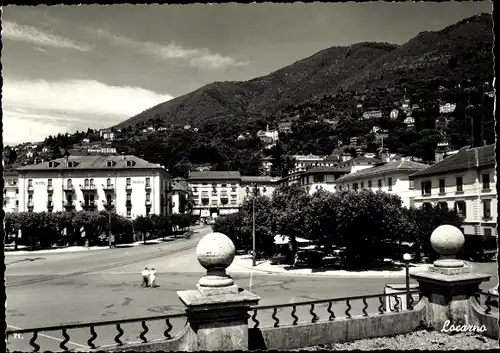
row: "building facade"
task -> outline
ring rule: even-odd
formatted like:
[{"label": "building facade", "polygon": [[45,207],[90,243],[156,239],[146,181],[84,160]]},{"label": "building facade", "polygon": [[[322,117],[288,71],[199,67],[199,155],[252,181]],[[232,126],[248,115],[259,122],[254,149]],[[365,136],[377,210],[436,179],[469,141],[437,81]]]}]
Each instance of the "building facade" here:
[{"label": "building facade", "polygon": [[331,192],[335,192],[335,186],[338,179],[348,174],[350,169],[335,167],[315,167],[310,169],[305,172],[301,173],[298,179],[298,183],[311,195],[318,190],[322,189]]},{"label": "building facade", "polygon": [[410,191],[410,176],[418,171],[427,169],[427,165],[407,160],[403,160],[371,166],[371,168],[363,169],[340,178],[336,182],[336,188],[338,191],[347,190],[358,190],[367,189],[375,191],[379,190],[381,191],[400,196],[403,202],[403,206],[409,208],[412,204],[412,200],[413,192]]},{"label": "building facade", "polygon": [[239,207],[241,203],[240,190],[241,176],[239,172],[231,171],[191,171],[188,178],[189,186],[192,192],[193,202],[193,214],[201,217],[199,218],[214,218],[220,215],[234,213],[239,211]]},{"label": "building facade", "polygon": [[19,206],[19,194],[18,177],[18,173],[12,170],[4,171],[4,179],[3,202],[3,209],[5,213],[13,213],[18,212]]},{"label": "building facade", "polygon": [[497,236],[496,226],[497,222],[497,201],[494,144],[476,148],[463,148],[456,153],[448,157],[424,170],[414,174],[411,178],[414,186],[413,206],[417,208],[428,205],[433,206],[438,205],[455,210],[464,217],[463,232],[468,235],[474,235]]},{"label": "building facade", "polygon": [[189,172],[189,186],[192,192],[193,202],[193,214],[198,215],[202,218],[214,218],[220,215],[234,213],[239,211],[242,203],[252,190],[253,186],[257,187],[260,195],[267,196],[271,196],[275,188],[276,180],[268,176],[241,176],[238,171],[207,171],[203,172],[195,171]]},{"label": "building facade", "polygon": [[172,181],[171,204],[172,208],[171,213],[174,214],[182,214],[187,212],[191,210],[192,204],[191,206],[192,194],[189,185],[188,180],[181,178],[174,178]]},{"label": "building facade", "polygon": [[165,215],[170,214],[171,208],[169,191],[171,190],[171,176],[165,169],[134,156],[72,156],[38,164],[26,166],[18,169],[19,175],[19,212],[89,211],[110,210],[128,218],[134,218],[141,215],[146,216],[150,214]]}]

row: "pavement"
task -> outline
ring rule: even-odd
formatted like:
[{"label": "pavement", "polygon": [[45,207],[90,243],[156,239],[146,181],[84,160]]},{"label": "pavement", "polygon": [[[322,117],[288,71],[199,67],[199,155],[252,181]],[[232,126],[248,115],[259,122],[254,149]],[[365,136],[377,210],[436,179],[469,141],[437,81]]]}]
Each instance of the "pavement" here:
[{"label": "pavement", "polygon": [[[178,239],[151,245],[83,252],[6,256],[6,292],[7,296],[6,319],[9,328],[16,329],[156,316],[183,312],[185,308],[178,298],[177,291],[193,289],[204,272],[196,257],[195,248],[201,237],[212,230],[208,227],[196,228],[191,237]],[[266,273],[264,263],[259,264],[259,269],[252,269],[250,259],[239,255],[227,270],[238,286],[249,290],[261,297],[259,305],[268,305],[383,293],[386,283],[404,283],[404,276],[344,276],[302,275],[284,269]],[[63,339],[61,332],[44,332],[39,334],[37,341],[43,351],[60,351],[59,345]],[[67,345],[69,349],[88,350],[87,341],[91,336],[87,328],[68,330],[70,341]],[[141,288],[141,270],[146,266],[156,268],[158,288]],[[96,328],[99,337],[94,343],[102,348],[113,343],[117,328],[111,327]],[[123,325],[124,335],[121,339],[125,342],[140,341],[139,334],[142,330],[139,323]],[[29,335],[9,339],[7,346],[10,350],[31,351],[29,344]],[[148,339],[161,338],[166,327],[164,320],[148,323]],[[472,264],[472,271],[497,274],[497,265],[493,263]],[[272,324],[271,311],[259,312],[258,319],[262,327]],[[291,320],[290,307],[278,310],[279,321],[284,324]],[[185,318],[172,320],[172,336],[179,332],[185,323]],[[331,306],[337,317],[345,314],[346,306],[343,301]],[[297,314],[301,320],[310,320],[309,307],[298,307]],[[352,301],[352,315],[361,314],[362,303]],[[315,309],[321,319],[327,315],[326,305],[320,305]],[[369,300],[368,312],[376,312],[379,300]],[[495,276],[491,282],[482,285],[482,289],[487,289],[499,282]]]}]

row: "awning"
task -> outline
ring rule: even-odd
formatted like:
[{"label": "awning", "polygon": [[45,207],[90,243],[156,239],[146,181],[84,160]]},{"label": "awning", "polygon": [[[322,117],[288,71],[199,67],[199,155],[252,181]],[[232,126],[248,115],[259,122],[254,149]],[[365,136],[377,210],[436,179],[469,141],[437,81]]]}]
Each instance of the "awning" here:
[{"label": "awning", "polygon": [[[288,244],[289,242],[289,237],[287,236],[281,235],[277,235],[274,237],[274,241],[276,245],[281,245]],[[312,242],[310,240],[298,237],[296,237],[296,242],[299,243],[308,243]]]}]

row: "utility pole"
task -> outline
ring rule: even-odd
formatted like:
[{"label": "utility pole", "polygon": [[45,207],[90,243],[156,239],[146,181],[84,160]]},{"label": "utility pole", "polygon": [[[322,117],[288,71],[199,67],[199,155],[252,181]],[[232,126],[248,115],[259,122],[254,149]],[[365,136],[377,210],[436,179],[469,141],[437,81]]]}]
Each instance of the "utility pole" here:
[{"label": "utility pole", "polygon": [[252,227],[253,253],[253,267],[257,266],[256,265],[256,246],[255,227],[255,193],[252,199],[253,199],[253,206],[252,204],[253,212],[252,223],[253,223]]}]

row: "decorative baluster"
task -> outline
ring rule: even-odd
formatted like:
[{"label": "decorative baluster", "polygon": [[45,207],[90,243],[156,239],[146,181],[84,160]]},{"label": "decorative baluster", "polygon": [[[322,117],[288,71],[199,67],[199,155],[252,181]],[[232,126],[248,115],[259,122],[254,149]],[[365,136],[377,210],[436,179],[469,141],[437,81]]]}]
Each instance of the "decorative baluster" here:
[{"label": "decorative baluster", "polygon": [[352,309],[352,305],[351,307],[350,302],[348,298],[346,301],[347,308],[348,307],[346,311],[345,312],[345,313],[347,317],[347,318],[351,318],[350,310]]},{"label": "decorative baluster", "polygon": [[253,316],[252,317],[252,321],[256,322],[255,323],[254,328],[258,328],[258,327],[260,323],[258,319],[257,321],[257,310],[254,310]]},{"label": "decorative baluster", "polygon": [[68,349],[66,345],[66,343],[68,343],[70,339],[70,337],[67,333],[67,331],[66,329],[62,329],[62,334],[65,339],[59,344],[60,348],[64,351],[68,351]]},{"label": "decorative baluster", "polygon": [[332,302],[329,302],[329,304],[327,310],[330,315],[329,317],[329,321],[331,321],[335,319],[335,315],[333,311],[331,310],[332,306]]},{"label": "decorative baluster", "polygon": [[298,319],[299,318],[295,315],[296,311],[296,305],[293,305],[293,308],[291,314],[292,318],[294,318],[294,320],[292,324],[293,325],[297,325]]},{"label": "decorative baluster", "polygon": [[142,328],[144,329],[142,333],[139,336],[143,342],[147,342],[148,341],[146,337],[145,336],[146,334],[149,330],[146,324],[146,321],[143,320],[141,323]]},{"label": "decorative baluster", "polygon": [[395,303],[394,309],[397,313],[398,312],[400,311],[399,306],[399,297],[396,295],[394,295],[395,301],[396,299],[396,305]]},{"label": "decorative baluster", "polygon": [[363,297],[362,301],[364,305],[363,310],[362,308],[363,316],[368,316],[368,312],[367,314],[366,309],[368,308],[368,304],[365,297],[364,299]]},{"label": "decorative baluster", "polygon": [[275,321],[274,325],[275,329],[277,327],[279,327],[279,320],[276,315],[277,315],[277,308],[275,308],[277,307],[273,308],[273,312],[272,317]]},{"label": "decorative baluster", "polygon": [[92,336],[87,342],[88,345],[93,349],[97,348],[96,347],[93,343],[93,342],[97,337],[97,335],[94,326],[91,326],[90,328],[90,332]]},{"label": "decorative baluster", "polygon": [[309,312],[313,317],[311,321],[311,323],[314,323],[318,321],[318,317],[314,312],[315,305],[313,304],[311,304],[311,308]]},{"label": "decorative baluster", "polygon": [[30,345],[34,348],[34,352],[38,352],[40,350],[40,346],[36,343],[36,341],[38,337],[38,331],[34,331],[33,334],[33,336],[30,341]]},{"label": "decorative baluster", "polygon": [[173,328],[171,324],[169,319],[167,317],[166,321],[167,329],[164,331],[164,335],[168,341],[169,340],[172,338],[170,334],[170,332],[172,329]]},{"label": "decorative baluster", "polygon": [[491,307],[492,299],[491,301],[492,296],[491,295],[487,295],[487,297],[485,303],[486,307],[485,314],[489,314],[491,311]]},{"label": "decorative baluster", "polygon": [[380,303],[380,306],[378,308],[379,314],[384,314],[384,303],[383,296],[379,296],[378,298]]},{"label": "decorative baluster", "polygon": [[124,332],[121,328],[121,326],[120,324],[116,324],[117,331],[119,332],[118,334],[114,339],[116,343],[120,346],[124,345],[123,344],[123,342],[119,339],[123,336]]}]

